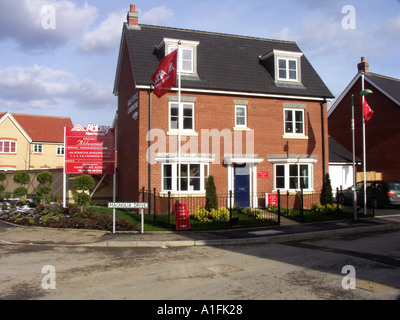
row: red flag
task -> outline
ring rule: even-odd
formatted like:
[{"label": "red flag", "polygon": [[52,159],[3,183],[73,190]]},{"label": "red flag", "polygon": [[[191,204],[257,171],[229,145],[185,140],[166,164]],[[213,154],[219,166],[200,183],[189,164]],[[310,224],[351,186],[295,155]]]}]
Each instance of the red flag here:
[{"label": "red flag", "polygon": [[154,83],[154,94],[159,98],[165,94],[171,89],[173,85],[176,85],[177,77],[177,50],[175,50],[169,54],[162,59],[156,71],[153,75],[151,79]]},{"label": "red flag", "polygon": [[370,107],[367,102],[365,98],[364,97],[363,112],[365,121],[369,121],[372,117],[374,113],[374,112]]}]

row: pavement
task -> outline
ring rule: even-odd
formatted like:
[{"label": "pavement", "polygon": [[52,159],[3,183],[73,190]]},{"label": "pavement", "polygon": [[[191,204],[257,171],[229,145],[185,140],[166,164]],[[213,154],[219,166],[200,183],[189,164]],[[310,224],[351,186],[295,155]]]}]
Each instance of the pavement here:
[{"label": "pavement", "polygon": [[0,222],[0,244],[29,245],[104,247],[172,247],[199,246],[214,246],[244,244],[275,243],[304,240],[361,233],[400,229],[400,216],[380,217],[360,219],[356,221],[339,221],[299,224],[281,219],[281,225],[261,228],[247,229],[235,229],[224,231],[196,232],[187,231],[161,232],[146,232],[142,233],[128,232],[118,232],[114,233],[106,231],[75,229],[62,229],[39,227],[18,226]]}]

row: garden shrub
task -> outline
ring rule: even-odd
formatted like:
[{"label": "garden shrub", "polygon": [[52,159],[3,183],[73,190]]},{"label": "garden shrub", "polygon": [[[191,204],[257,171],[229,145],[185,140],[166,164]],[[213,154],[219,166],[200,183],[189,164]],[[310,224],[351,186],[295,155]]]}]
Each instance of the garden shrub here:
[{"label": "garden shrub", "polygon": [[342,205],[330,204],[324,204],[326,205],[320,204],[312,204],[311,210],[316,213],[325,214],[330,214],[343,213],[344,211],[344,209]]},{"label": "garden shrub", "polygon": [[229,221],[230,217],[230,211],[226,208],[222,207],[217,209],[212,209],[209,211],[204,208],[200,207],[194,210],[193,214],[193,218],[194,218],[202,222],[223,221]]},{"label": "garden shrub", "polygon": [[26,188],[21,186],[22,187],[19,187],[15,188],[13,192],[14,196],[18,197],[23,198],[27,195],[27,190]]},{"label": "garden shrub", "polygon": [[205,188],[206,190],[206,201],[205,208],[208,212],[209,211],[212,209],[218,210],[218,200],[216,192],[216,189],[213,176],[209,176],[207,180],[207,183]]}]

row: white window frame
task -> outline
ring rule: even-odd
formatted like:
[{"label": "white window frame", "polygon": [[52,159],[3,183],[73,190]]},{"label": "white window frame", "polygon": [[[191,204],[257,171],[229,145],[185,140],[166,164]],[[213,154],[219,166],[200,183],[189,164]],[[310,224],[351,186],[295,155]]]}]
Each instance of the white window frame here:
[{"label": "white window frame", "polygon": [[[1,139],[3,140],[0,140],[2,142],[0,150],[0,153],[9,154],[16,154],[17,152],[17,141],[4,139],[5,140]],[[4,151],[4,143],[5,143],[8,142],[9,144],[9,150],[8,152]],[[13,152],[11,151],[12,147],[12,144],[16,145],[15,146],[15,151]]]},{"label": "white window frame", "polygon": [[[283,116],[284,136],[305,136],[305,120],[304,116],[305,114],[304,109],[298,108],[284,108],[283,111]],[[292,116],[292,120],[291,121],[293,132],[286,132],[286,112],[291,112]],[[296,118],[296,112],[301,112],[302,116],[302,132],[296,132],[296,123],[297,125]]]},{"label": "white window frame", "polygon": [[[301,58],[304,54],[300,52],[295,52],[278,50],[274,50],[262,58],[266,59],[272,55],[274,55],[274,65],[275,81],[278,82],[289,83],[296,84],[301,83]],[[289,61],[296,61],[296,79],[290,79],[289,74]],[[286,72],[285,77],[281,78],[279,74],[279,60],[285,60],[286,66]]]},{"label": "white window frame", "polygon": [[[177,56],[178,64],[177,62],[178,71],[181,71],[183,75],[184,74],[193,74],[194,72],[194,52],[193,48],[189,47],[184,47],[180,46],[180,50],[178,52],[178,58]],[[183,58],[184,54],[183,53],[184,50],[190,52],[191,59],[189,60],[185,60],[190,62],[190,68],[183,69],[183,65],[184,59]],[[177,46],[169,46],[168,49],[168,54],[172,52],[177,49]]]},{"label": "white window frame", "polygon": [[[194,103],[190,102],[181,102],[180,107],[178,103],[179,102],[170,101],[169,104],[169,112],[168,117],[169,115],[168,122],[169,122],[168,126],[170,134],[171,133],[178,133],[178,129],[179,128],[182,128],[180,133],[191,133],[195,132],[195,107]],[[185,115],[184,117],[184,110],[185,106],[190,106],[192,110],[192,128],[190,129],[184,129],[183,127]],[[178,117],[178,128],[177,128],[172,128],[171,125],[172,124],[171,117],[171,110],[173,106],[174,105],[178,105],[178,111],[179,109]]]},{"label": "white window frame", "polygon": [[[313,191],[313,179],[314,181],[313,163],[316,161],[307,161],[305,158],[301,161],[279,161],[274,163],[273,168],[274,175],[273,178],[273,186],[274,190],[289,191],[301,191],[300,185],[300,181],[301,175],[299,174],[301,166],[307,166],[308,174],[308,187],[303,189],[303,191]],[[292,166],[295,165],[298,167],[297,182],[297,188],[291,188],[290,181],[290,166]],[[284,166],[284,184],[283,188],[277,186],[277,166]]]},{"label": "white window frame", "polygon": [[36,154],[42,154],[43,152],[43,144],[38,143],[34,143],[36,144],[33,144],[33,150],[32,152]]},{"label": "white window frame", "polygon": [[[178,71],[182,70],[181,73],[182,75],[193,76],[198,77],[197,70],[197,47],[200,43],[197,41],[182,40],[176,39],[164,38],[162,42],[156,47],[159,51],[164,45],[164,54],[167,55],[178,48],[178,42],[180,42],[180,49],[178,53]],[[183,57],[182,50],[186,50],[190,51],[191,59],[190,68],[182,69],[183,64],[180,57]]]},{"label": "white window frame", "polygon": [[65,151],[64,149],[64,145],[57,145],[56,151],[56,155],[62,156],[62,154],[63,156]]},{"label": "white window frame", "polygon": [[[205,189],[206,181],[209,175],[209,164],[202,162],[189,162],[185,161],[181,163],[181,167],[187,164],[189,176],[187,178],[181,176],[181,180],[183,179],[187,179],[188,184],[188,190],[181,190],[181,194],[205,194]],[[165,163],[161,163],[161,193],[166,193],[169,191],[173,194],[178,192],[179,187],[178,176],[178,162],[167,162]],[[194,178],[199,179],[200,186],[199,190],[194,190],[190,188],[190,179],[191,181],[190,172],[190,166],[195,166],[193,165],[198,165],[200,169],[200,177],[192,177]],[[165,166],[171,166],[171,177],[167,177],[171,179],[171,189],[167,189],[164,187],[165,171]]]},{"label": "white window frame", "polygon": [[[245,105],[235,105],[235,127],[240,128],[246,128],[247,126],[247,106]],[[237,113],[238,109],[244,109],[244,124],[238,124],[238,118]]]},{"label": "white window frame", "polygon": [[[278,80],[298,82],[299,75],[298,74],[298,60],[296,59],[288,58],[278,57],[278,64],[277,69],[278,67],[278,72],[277,77],[278,75]],[[295,62],[296,66],[296,67],[294,70],[296,72],[296,76],[294,79],[290,78],[290,71],[294,71],[292,70],[294,69],[290,69],[290,62]],[[282,70],[285,70],[285,76],[283,77],[280,76],[280,72],[282,69],[280,66],[280,61],[284,61],[285,63],[285,68]]]}]

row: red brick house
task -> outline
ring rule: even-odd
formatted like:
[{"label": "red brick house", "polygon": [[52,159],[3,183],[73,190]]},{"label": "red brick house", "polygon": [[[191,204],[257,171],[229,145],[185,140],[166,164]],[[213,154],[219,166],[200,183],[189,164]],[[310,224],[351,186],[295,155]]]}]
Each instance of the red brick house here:
[{"label": "red brick house", "polygon": [[[352,150],[351,117],[351,95],[362,91],[362,75],[364,75],[364,83],[365,89],[371,89],[373,93],[365,97],[370,107],[374,110],[374,114],[370,120],[366,123],[366,172],[379,172],[383,180],[400,180],[400,150],[399,146],[400,140],[400,130],[399,126],[400,118],[400,80],[373,73],[369,71],[369,65],[364,58],[358,65],[358,72],[329,110],[328,113],[329,135],[342,145],[348,150]],[[362,108],[359,99],[355,99],[355,146],[356,156],[363,160],[362,129]],[[362,166],[358,166],[357,171],[362,172]]]},{"label": "red brick house", "polygon": [[[226,195],[232,190],[236,201],[246,206],[257,206],[257,194],[282,190],[296,192],[302,187],[306,193],[321,192],[324,172],[328,172],[328,146],[326,101],[333,96],[297,45],[293,42],[138,24],[139,17],[132,4],[127,21],[123,27],[114,90],[114,94],[118,96],[118,171],[118,201],[137,201],[140,188],[149,186],[149,171],[151,178],[151,189],[156,188],[157,195],[164,196],[170,191],[174,198],[178,193],[178,170],[180,170],[182,196],[200,197],[205,195],[205,184],[208,176],[214,176],[217,193]],[[178,56],[178,66],[182,73],[182,99],[179,107],[176,87],[159,99],[153,94],[151,77],[163,57],[177,48],[178,40],[181,44]],[[178,124],[182,129],[181,168],[178,167],[177,140]],[[178,119],[178,107],[182,116]]]}]

